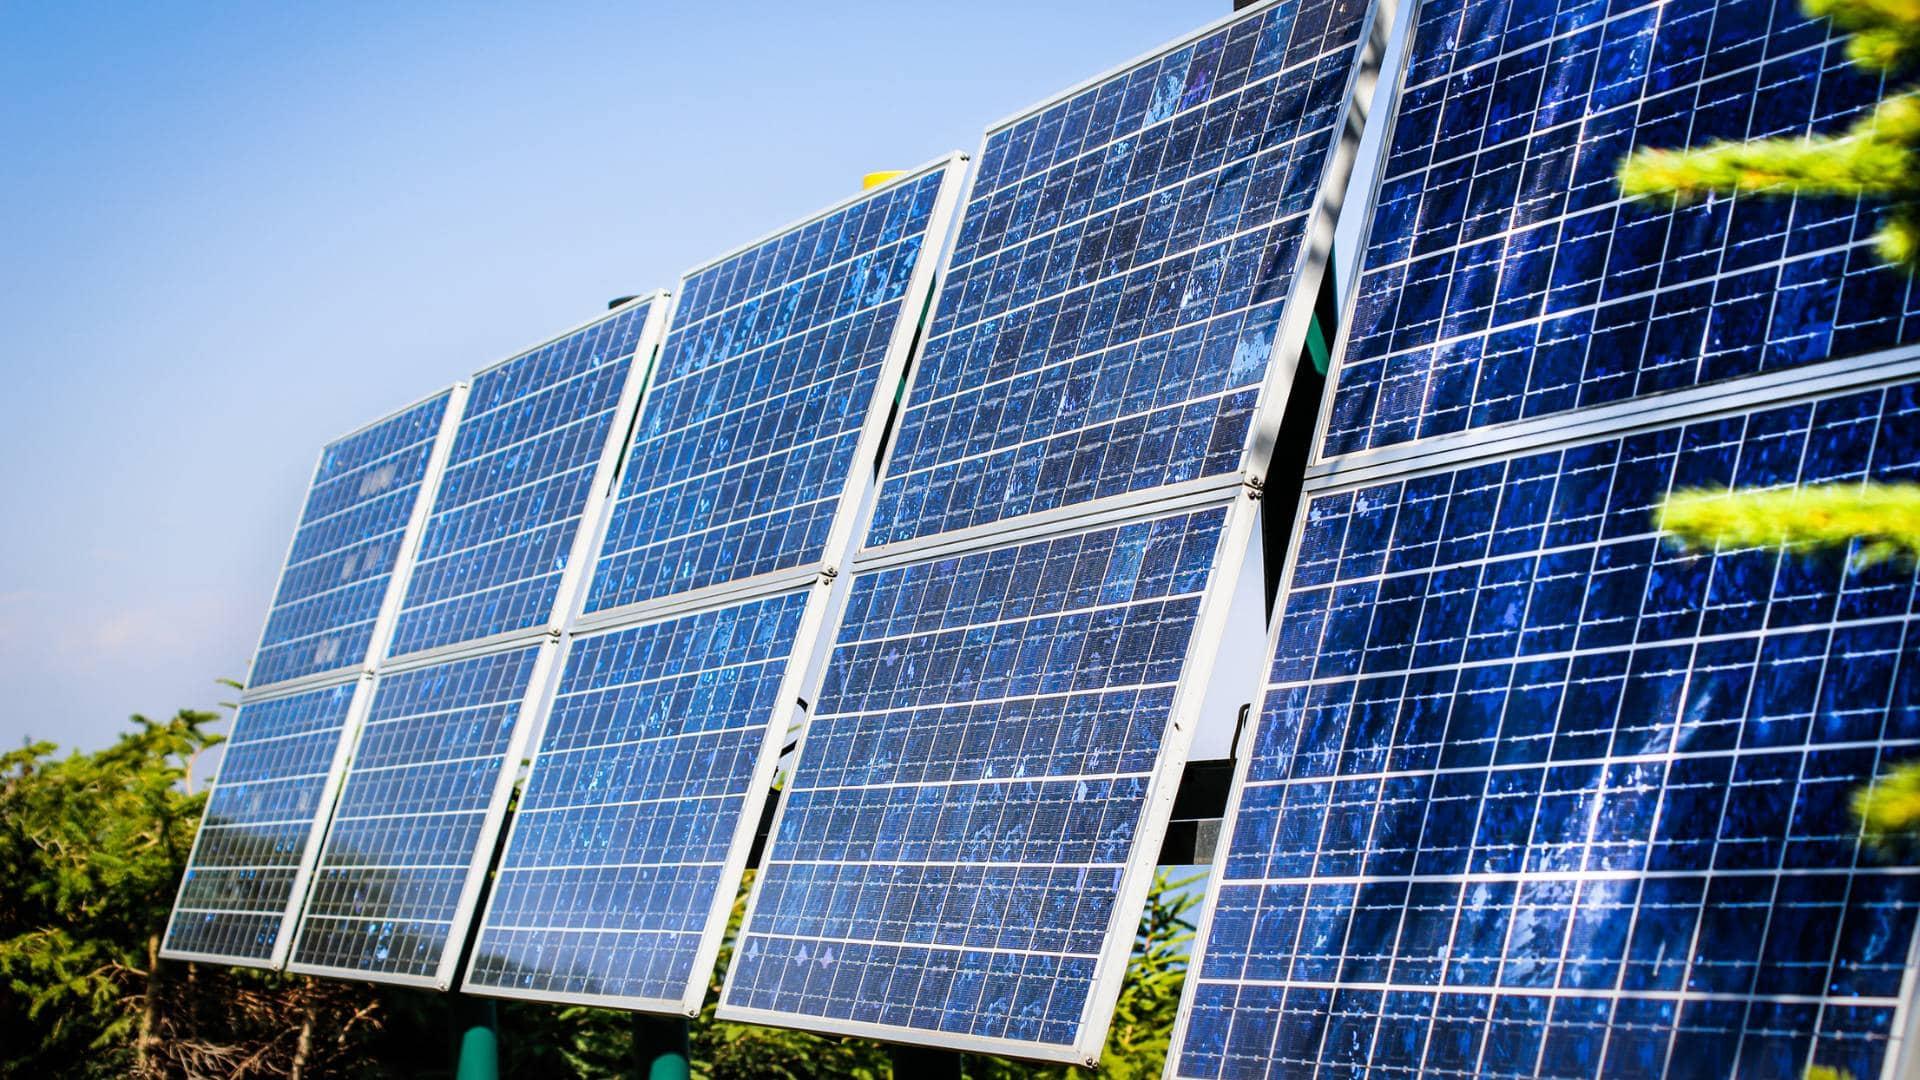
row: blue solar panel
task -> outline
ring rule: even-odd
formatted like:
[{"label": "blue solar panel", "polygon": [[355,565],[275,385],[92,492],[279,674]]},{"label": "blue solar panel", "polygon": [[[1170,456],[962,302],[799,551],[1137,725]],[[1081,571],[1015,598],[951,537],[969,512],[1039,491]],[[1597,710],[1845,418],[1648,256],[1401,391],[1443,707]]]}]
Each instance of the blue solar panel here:
[{"label": "blue solar panel", "polygon": [[1920,901],[1920,874],[1861,845],[1848,796],[1887,765],[1920,756],[1920,602],[1914,568],[1745,550],[1693,555],[1662,544],[1650,512],[1670,490],[1920,480],[1920,382],[1905,382],[1425,470],[1401,479],[1315,494],[1304,513],[1282,606],[1271,687],[1251,742],[1177,1057],[1181,1077],[1299,1076],[1799,1077],[1810,1061],[1877,1077],[1888,1058]]},{"label": "blue solar panel", "polygon": [[624,434],[620,405],[630,383],[642,376],[634,356],[655,300],[646,300],[480,373],[475,379],[411,577],[389,652],[392,657],[550,624],[596,478],[609,467],[609,441]]},{"label": "blue solar panel", "polygon": [[700,1008],[794,699],[787,672],[811,591],[805,590],[574,640],[524,793],[518,805],[465,981],[468,991],[688,1012]]},{"label": "blue solar panel", "polygon": [[313,674],[361,667],[369,662],[374,630],[446,415],[451,392],[442,392],[396,415],[328,445],[321,457],[251,671],[250,681],[255,689]]},{"label": "blue solar panel", "polygon": [[961,165],[954,160],[880,190],[687,275],[632,444],[585,608],[592,612],[820,562],[864,432],[874,424],[876,395],[895,389],[882,371],[900,368],[926,289],[909,290],[910,282],[931,280],[921,253],[944,239],[946,211],[935,212],[944,188],[957,184]]},{"label": "blue solar panel", "polygon": [[1881,80],[1846,61],[1844,35],[1776,0],[1668,0],[1664,2],[1436,0],[1421,7],[1397,119],[1373,216],[1323,453],[1334,456],[1920,341],[1920,304],[1906,275],[1883,265],[1870,247],[1877,209],[1848,198],[1715,198],[1677,210],[1621,201],[1614,173],[1627,150],[1839,130],[1881,96]]},{"label": "blue solar panel", "polygon": [[277,966],[284,953],[282,942],[293,916],[304,869],[320,838],[357,682],[246,704],[237,712],[174,907],[162,950],[169,956]]},{"label": "blue solar panel", "polygon": [[1300,285],[1321,187],[1329,180],[1372,10],[1357,0],[1286,0],[1224,25],[990,131],[875,513],[869,544],[901,541],[1168,484],[1238,473],[1288,296]]},{"label": "blue solar panel", "polygon": [[722,1016],[952,1047],[1085,1061],[1105,1038],[1095,984],[1123,969],[1136,925],[1122,900],[1123,883],[1139,870],[1148,799],[1164,784],[1162,742],[1227,510],[1214,508],[857,575],[816,709],[807,726],[739,939],[721,1006]]},{"label": "blue solar panel", "polygon": [[379,676],[368,718],[359,736],[322,850],[293,951],[292,969],[445,986],[451,979],[451,964],[464,940],[465,923],[493,847],[521,744],[523,707],[550,655],[551,646],[533,646]]}]

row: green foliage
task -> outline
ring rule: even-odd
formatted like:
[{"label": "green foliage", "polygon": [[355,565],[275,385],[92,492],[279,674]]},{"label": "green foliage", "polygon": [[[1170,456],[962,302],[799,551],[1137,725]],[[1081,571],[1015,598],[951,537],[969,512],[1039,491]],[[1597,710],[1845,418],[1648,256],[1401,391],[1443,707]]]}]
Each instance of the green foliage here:
[{"label": "green foliage", "polygon": [[1656,526],[1686,547],[1698,549],[1761,547],[1782,549],[1803,554],[1831,550],[1846,551],[1851,544],[1856,565],[1868,565],[1889,559],[1911,560],[1920,553],[1920,484],[1830,484],[1786,489],[1678,492],[1667,499],[1656,514]]},{"label": "green foliage", "polygon": [[184,710],[165,723],[135,716],[136,730],[101,752],[56,757],[52,744],[33,743],[0,757],[0,975],[34,1027],[31,1047],[8,1042],[9,1063],[94,1061],[102,1070],[145,1068],[151,1056],[159,938],[205,797],[187,792],[182,783],[194,757],[221,739],[203,729],[216,715]]},{"label": "green foliage", "polygon": [[[221,739],[207,730],[214,714],[184,711],[163,724],[135,717],[135,730],[100,753],[59,755],[54,745],[40,742],[0,756],[0,1076],[172,1077],[449,1077],[454,999],[445,994],[223,967],[158,961],[160,939],[206,796],[192,790],[194,760]],[[1107,1045],[1097,1071],[970,1056],[965,1069],[974,1080],[1144,1078],[1160,1075],[1185,975],[1197,878],[1173,881],[1162,875],[1151,889]],[[694,1074],[706,1080],[885,1080],[893,1075],[889,1049],[877,1042],[717,1021],[718,989],[745,906],[742,885],[704,1011],[690,1029]],[[633,1019],[624,1012],[504,1001],[499,1006],[502,1075],[594,1077],[629,1074],[634,1063]]]},{"label": "green foliage", "polygon": [[[1711,194],[1803,194],[1869,198],[1887,205],[1876,244],[1886,262],[1920,269],[1920,95],[1909,90],[1886,97],[1872,112],[1841,134],[1738,142],[1718,142],[1683,150],[1644,148],[1627,157],[1618,171],[1623,193],[1669,203],[1687,203]],[[1803,0],[1804,10],[1812,17],[1828,19],[1850,34],[1848,55],[1854,63],[1878,72],[1909,68],[1920,55],[1920,5],[1911,0]]]},{"label": "green foliage", "polygon": [[1852,1074],[1846,1070],[1825,1066],[1814,1065],[1808,1067],[1804,1075],[1804,1080],[1853,1080]]}]

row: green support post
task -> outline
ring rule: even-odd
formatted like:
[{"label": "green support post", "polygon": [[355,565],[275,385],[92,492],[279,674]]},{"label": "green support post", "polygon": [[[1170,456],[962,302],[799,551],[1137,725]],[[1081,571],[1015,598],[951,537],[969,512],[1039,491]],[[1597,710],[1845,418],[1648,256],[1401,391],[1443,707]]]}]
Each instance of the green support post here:
[{"label": "green support post", "polygon": [[688,1024],[683,1018],[635,1013],[633,1023],[633,1038],[638,1074],[643,1080],[690,1080],[690,1065]]},{"label": "green support post", "polygon": [[453,1012],[457,1042],[455,1080],[499,1080],[500,1074],[496,1007],[492,1000],[455,994],[453,1002]]}]

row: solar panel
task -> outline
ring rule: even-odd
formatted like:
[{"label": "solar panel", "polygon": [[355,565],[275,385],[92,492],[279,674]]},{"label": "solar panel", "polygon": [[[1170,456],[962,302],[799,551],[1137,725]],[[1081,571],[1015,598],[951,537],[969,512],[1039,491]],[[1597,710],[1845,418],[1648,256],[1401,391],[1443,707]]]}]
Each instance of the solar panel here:
[{"label": "solar panel", "polygon": [[1176,780],[1159,767],[1191,641],[1203,634],[1202,599],[1228,514],[1218,507],[860,574],[856,578],[818,702],[809,721],[739,937],[721,1006],[723,1018],[805,1025],[809,1029],[1067,1060],[1096,1056],[1132,937],[1139,900],[1157,843],[1148,822],[1150,801],[1170,798]]},{"label": "solar panel", "polygon": [[1320,1069],[1412,1076],[1800,1076],[1809,1060],[1871,1078],[1890,1065],[1920,897],[1920,875],[1862,846],[1847,799],[1886,764],[1920,754],[1920,634],[1914,570],[1746,550],[1692,555],[1661,545],[1650,511],[1669,490],[1920,479],[1920,381],[1905,382],[1634,429],[1629,433],[1433,467],[1385,482],[1340,484],[1314,494],[1304,513],[1283,602],[1270,690],[1243,769],[1175,1072],[1184,1077],[1299,1076]]},{"label": "solar panel", "polygon": [[326,673],[341,673],[366,666],[373,659],[376,626],[420,503],[423,487],[437,471],[436,445],[444,458],[443,431],[460,411],[450,405],[459,391],[449,389],[330,444],[322,451],[249,677],[254,690]]},{"label": "solar panel", "polygon": [[816,587],[574,639],[530,775],[515,814],[465,980],[466,991],[693,1014],[699,1010],[796,697],[789,657],[817,631],[825,589]]},{"label": "solar panel", "polygon": [[1436,0],[1421,7],[1325,438],[1327,455],[1347,454],[1844,357],[1858,357],[1920,340],[1911,283],[1872,251],[1875,207],[1833,198],[1709,199],[1675,211],[1622,201],[1613,174],[1627,150],[1838,130],[1881,96],[1880,80],[1847,62],[1843,34],[1764,0],[1655,2]]},{"label": "solar panel", "polygon": [[945,238],[964,160],[955,155],[686,274],[656,375],[646,397],[585,606],[595,612],[799,568],[809,571],[829,555],[831,533],[858,463],[876,455],[884,411],[874,406],[896,387],[930,282],[938,249]]},{"label": "solar panel", "polygon": [[900,542],[1176,484],[1238,485],[1262,399],[1286,389],[1269,357],[1298,355],[1326,246],[1324,204],[1345,181],[1337,154],[1374,14],[1359,0],[1285,0],[1207,30],[990,130],[873,519],[869,545]]},{"label": "solar panel", "polygon": [[367,720],[362,726],[325,839],[288,970],[446,988],[458,956],[527,739],[533,699],[544,688],[556,646],[539,644],[378,675]]},{"label": "solar panel", "polygon": [[169,958],[277,967],[285,956],[285,944],[332,798],[345,744],[344,736],[362,679],[342,685],[249,701],[238,710],[173,909],[161,952]]},{"label": "solar panel", "polygon": [[595,503],[589,497],[611,475],[625,418],[631,414],[663,313],[663,297],[640,299],[599,320],[476,374],[412,574],[388,654],[394,657],[558,625],[569,566],[577,565],[583,517]]}]

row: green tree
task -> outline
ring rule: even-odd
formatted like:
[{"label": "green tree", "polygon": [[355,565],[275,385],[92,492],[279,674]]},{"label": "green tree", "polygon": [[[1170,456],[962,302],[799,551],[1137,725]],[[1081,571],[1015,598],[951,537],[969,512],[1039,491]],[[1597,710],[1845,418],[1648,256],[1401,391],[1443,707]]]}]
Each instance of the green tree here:
[{"label": "green tree", "polygon": [[[1622,189],[1627,195],[1683,203],[1714,193],[1808,194],[1866,198],[1886,207],[1876,239],[1880,255],[1890,263],[1920,269],[1920,94],[1911,89],[1891,94],[1843,133],[1740,142],[1724,141],[1686,149],[1643,148],[1628,157],[1619,170]],[[1803,0],[1803,9],[1812,17],[1830,19],[1840,30],[1852,32],[1847,46],[1852,62],[1874,73],[1899,74],[1920,59],[1920,5],[1911,0]]]},{"label": "green tree", "polygon": [[186,791],[183,782],[194,758],[221,739],[205,729],[216,714],[183,710],[165,723],[135,716],[136,730],[101,752],[56,757],[53,744],[33,743],[0,757],[0,871],[5,899],[0,901],[0,976],[37,1028],[30,1055],[62,1065],[89,1060],[123,1071],[148,1071],[154,1064],[161,970],[159,940],[205,797]]}]

